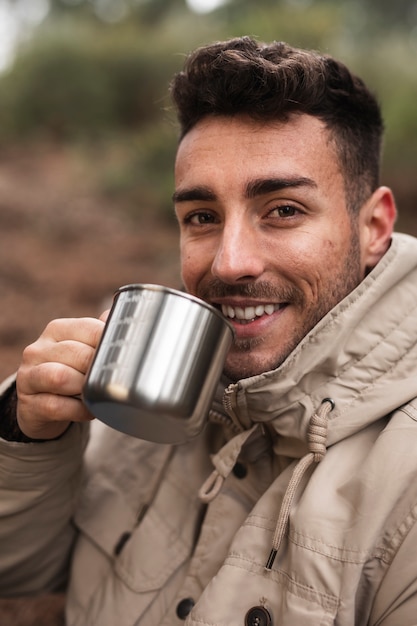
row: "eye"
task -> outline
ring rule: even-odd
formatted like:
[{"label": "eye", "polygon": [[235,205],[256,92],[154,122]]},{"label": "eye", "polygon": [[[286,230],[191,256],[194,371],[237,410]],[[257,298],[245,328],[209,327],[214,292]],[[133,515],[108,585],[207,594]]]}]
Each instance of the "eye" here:
[{"label": "eye", "polygon": [[299,213],[299,210],[295,207],[291,205],[282,205],[276,207],[272,209],[271,214],[275,214],[279,217],[284,218],[293,217]]},{"label": "eye", "polygon": [[212,213],[205,211],[197,211],[199,212],[194,212],[188,215],[184,219],[184,223],[194,225],[202,225],[211,224],[216,222],[216,218]]}]

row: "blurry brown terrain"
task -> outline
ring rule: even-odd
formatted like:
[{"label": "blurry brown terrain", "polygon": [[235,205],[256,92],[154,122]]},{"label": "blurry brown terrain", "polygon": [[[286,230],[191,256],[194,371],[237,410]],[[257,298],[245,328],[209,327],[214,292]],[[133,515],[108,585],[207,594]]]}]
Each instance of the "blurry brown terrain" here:
[{"label": "blurry brown terrain", "polygon": [[[132,217],[119,200],[106,197],[96,191],[89,177],[84,174],[82,164],[73,160],[67,151],[51,146],[43,146],[32,150],[14,149],[0,153],[0,379],[14,372],[20,361],[22,349],[37,338],[49,320],[58,317],[98,316],[110,304],[113,292],[121,285],[137,282],[150,282],[179,288],[178,240],[175,222],[163,217],[155,218],[148,212],[145,217]],[[100,168],[100,158],[97,154],[97,163],[91,165]]]}]

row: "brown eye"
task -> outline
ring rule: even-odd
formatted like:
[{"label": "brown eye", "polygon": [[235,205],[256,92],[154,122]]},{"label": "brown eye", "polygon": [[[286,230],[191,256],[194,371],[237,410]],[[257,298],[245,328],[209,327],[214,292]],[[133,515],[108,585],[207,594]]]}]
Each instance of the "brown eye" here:
[{"label": "brown eye", "polygon": [[280,217],[291,217],[297,214],[297,210],[295,207],[288,205],[283,205],[285,206],[281,206],[276,209],[277,212]]},{"label": "brown eye", "polygon": [[195,225],[202,225],[214,223],[215,219],[211,213],[207,212],[197,212],[199,213],[194,213],[188,216],[184,222]]}]

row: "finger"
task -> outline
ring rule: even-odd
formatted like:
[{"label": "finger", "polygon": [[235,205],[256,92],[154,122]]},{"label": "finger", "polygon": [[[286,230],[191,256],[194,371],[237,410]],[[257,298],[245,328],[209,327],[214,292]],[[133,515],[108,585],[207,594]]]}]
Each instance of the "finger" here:
[{"label": "finger", "polygon": [[110,310],[112,309],[107,309],[100,315],[99,319],[104,322],[106,322],[110,313]]},{"label": "finger", "polygon": [[80,371],[85,372],[92,358],[92,352],[96,347],[104,329],[104,322],[91,318],[84,318],[80,320],[75,319],[69,320],[55,320],[48,325],[37,341],[26,347],[22,356],[22,366],[33,366],[48,361],[62,362]]},{"label": "finger", "polygon": [[44,338],[49,339],[55,342],[60,342],[66,340],[72,340],[89,345],[95,349],[103,332],[104,324],[102,320],[94,318],[64,318],[51,321],[47,326],[43,334]]},{"label": "finger", "polygon": [[19,398],[17,410],[17,421],[22,432],[29,437],[35,439],[53,439],[63,434],[71,423],[91,421],[93,417],[81,401],[73,398],[51,394],[38,394],[31,396],[24,396]]},{"label": "finger", "polygon": [[35,425],[37,421],[43,424],[53,422],[73,422],[91,421],[93,417],[81,400],[72,397],[46,393],[40,393],[29,397],[25,396],[19,398],[19,403],[18,414],[23,421],[26,421],[26,416],[30,414],[30,422]]},{"label": "finger", "polygon": [[24,395],[30,395],[42,393],[49,393],[64,396],[75,396],[81,394],[85,378],[85,374],[79,370],[62,363],[56,362],[47,362],[31,367],[19,369],[16,378],[16,384],[18,396]]},{"label": "finger", "polygon": [[95,350],[89,345],[70,340],[57,343],[38,341],[24,349],[20,370],[24,372],[48,362],[52,364],[63,365],[73,369],[83,374],[85,374],[89,366],[94,355]]}]

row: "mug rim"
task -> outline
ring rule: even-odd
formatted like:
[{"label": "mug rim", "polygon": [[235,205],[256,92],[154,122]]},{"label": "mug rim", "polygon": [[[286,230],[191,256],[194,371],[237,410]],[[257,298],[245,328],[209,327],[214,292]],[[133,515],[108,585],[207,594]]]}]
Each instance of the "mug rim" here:
[{"label": "mug rim", "polygon": [[162,285],[150,283],[131,283],[119,287],[114,293],[114,299],[122,292],[138,290],[139,291],[156,291],[178,296],[204,307],[221,319],[232,332],[232,338],[235,338],[235,330],[233,326],[221,312],[216,308],[198,297],[183,291],[170,287]]}]

